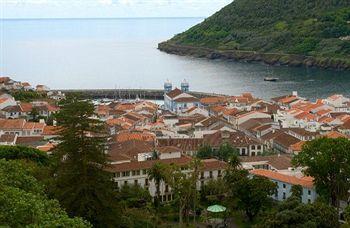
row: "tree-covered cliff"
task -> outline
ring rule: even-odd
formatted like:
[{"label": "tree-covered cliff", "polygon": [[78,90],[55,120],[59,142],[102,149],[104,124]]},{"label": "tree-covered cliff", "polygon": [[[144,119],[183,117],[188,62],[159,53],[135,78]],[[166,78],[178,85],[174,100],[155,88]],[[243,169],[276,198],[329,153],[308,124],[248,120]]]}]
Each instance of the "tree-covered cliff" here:
[{"label": "tree-covered cliff", "polygon": [[165,44],[181,46],[202,47],[224,51],[231,50],[264,53],[289,54],[303,56],[311,56],[320,59],[325,58],[333,61],[337,60],[349,63],[350,55],[350,0],[236,0],[231,3],[201,23],[191,28],[187,31],[177,35],[168,41],[160,45],[160,49],[166,51],[167,47],[163,48]]}]

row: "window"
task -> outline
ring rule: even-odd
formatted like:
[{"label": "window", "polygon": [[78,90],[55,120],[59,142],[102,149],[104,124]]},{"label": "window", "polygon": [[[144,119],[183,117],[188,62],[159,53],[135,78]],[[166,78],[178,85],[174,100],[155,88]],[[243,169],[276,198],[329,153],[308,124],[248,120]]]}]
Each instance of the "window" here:
[{"label": "window", "polygon": [[255,150],[255,145],[252,145],[252,150]]},{"label": "window", "polygon": [[283,199],[286,199],[286,193],[284,191],[283,195]]},{"label": "window", "polygon": [[223,176],[221,174],[221,170],[218,170],[218,177],[219,177]]},{"label": "window", "polygon": [[169,195],[167,197],[169,202],[170,200],[171,202],[171,195]]},{"label": "window", "polygon": [[258,145],[257,148],[259,150],[261,150],[261,145]]},{"label": "window", "polygon": [[130,176],[130,171],[126,171],[122,172],[122,177],[125,177]]},{"label": "window", "polygon": [[286,184],[283,184],[283,188],[285,189],[286,188]]},{"label": "window", "polygon": [[209,173],[209,177],[212,178],[213,178],[213,172],[211,170]]},{"label": "window", "polygon": [[128,183],[128,181],[124,181],[124,185],[127,185]]},{"label": "window", "polygon": [[255,152],[251,152],[251,156],[255,156]]},{"label": "window", "polygon": [[163,195],[163,200],[161,201],[165,202],[167,198],[166,199],[166,195]]},{"label": "window", "polygon": [[201,188],[204,187],[204,181],[201,181]]},{"label": "window", "polygon": [[136,170],[136,175],[140,175],[140,170]]},{"label": "window", "polygon": [[134,184],[137,185],[138,185],[138,180],[134,180]]},{"label": "window", "polygon": [[118,178],[119,176],[120,178],[120,172],[116,172],[114,176]]},{"label": "window", "polygon": [[200,179],[204,179],[204,172],[201,172]]},{"label": "window", "polygon": [[241,151],[241,155],[244,156],[246,155],[246,148],[242,148]]},{"label": "window", "polygon": [[278,198],[278,191],[276,189],[275,193],[275,197]]},{"label": "window", "polygon": [[145,180],[145,186],[148,186],[149,185],[149,181],[147,177]]},{"label": "window", "polygon": [[132,176],[135,176],[136,175],[136,171],[134,169],[132,172]]},{"label": "window", "polygon": [[145,168],[143,171],[143,175],[146,175],[147,174],[147,170]]},{"label": "window", "polygon": [[311,195],[311,190],[308,190],[308,195]]},{"label": "window", "polygon": [[120,183],[116,182],[116,187],[119,188],[119,184]]},{"label": "window", "polygon": [[169,192],[169,186],[167,184],[165,187],[165,192]]},{"label": "window", "polygon": [[311,199],[308,199],[308,203],[310,204],[311,203]]}]

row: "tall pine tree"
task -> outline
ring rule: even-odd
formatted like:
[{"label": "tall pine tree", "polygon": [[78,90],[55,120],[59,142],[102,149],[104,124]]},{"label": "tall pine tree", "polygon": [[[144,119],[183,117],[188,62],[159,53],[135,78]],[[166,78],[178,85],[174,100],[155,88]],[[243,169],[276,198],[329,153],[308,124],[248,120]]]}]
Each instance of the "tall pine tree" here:
[{"label": "tall pine tree", "polygon": [[97,119],[93,118],[94,114],[94,107],[90,102],[82,101],[75,97],[69,99],[63,103],[63,107],[56,117],[60,130],[60,143],[55,150],[58,160],[58,165],[55,171],[55,176],[54,195],[71,216],[80,216],[91,222],[96,227],[118,227],[119,213],[115,198],[115,184],[112,180],[111,174],[105,171],[108,164],[107,155],[104,153],[106,144],[106,136],[103,123]]}]

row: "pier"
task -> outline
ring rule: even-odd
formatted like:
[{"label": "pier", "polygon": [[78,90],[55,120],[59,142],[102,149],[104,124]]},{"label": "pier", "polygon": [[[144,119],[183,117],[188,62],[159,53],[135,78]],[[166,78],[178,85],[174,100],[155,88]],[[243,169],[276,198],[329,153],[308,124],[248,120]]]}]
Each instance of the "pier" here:
[{"label": "pier", "polygon": [[[140,98],[138,99],[157,100],[163,100],[164,96],[164,90],[158,89],[73,89],[69,90],[59,90],[67,95],[75,93],[80,95],[83,99],[135,99]],[[224,95],[212,93],[198,92],[192,92],[188,92],[188,93],[198,98],[201,98],[211,96],[222,96]]]}]

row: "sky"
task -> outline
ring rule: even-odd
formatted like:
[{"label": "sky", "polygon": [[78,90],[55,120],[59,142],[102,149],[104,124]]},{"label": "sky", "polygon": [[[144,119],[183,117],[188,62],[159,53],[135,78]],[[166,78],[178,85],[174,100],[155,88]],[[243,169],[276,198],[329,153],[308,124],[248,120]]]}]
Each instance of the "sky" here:
[{"label": "sky", "polygon": [[0,18],[85,18],[119,18],[142,17],[205,17],[209,16],[231,2],[233,0],[0,0]]}]

